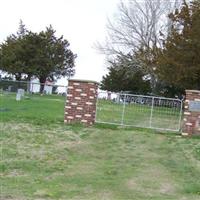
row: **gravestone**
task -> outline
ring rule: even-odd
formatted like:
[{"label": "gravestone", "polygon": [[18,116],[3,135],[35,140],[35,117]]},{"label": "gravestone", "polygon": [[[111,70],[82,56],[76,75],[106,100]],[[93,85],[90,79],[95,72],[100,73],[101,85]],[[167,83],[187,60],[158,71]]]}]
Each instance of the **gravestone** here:
[{"label": "gravestone", "polygon": [[18,88],[17,93],[21,94],[22,97],[24,97],[25,91],[24,89],[19,89]]},{"label": "gravestone", "polygon": [[20,101],[23,96],[24,98],[24,93],[25,93],[24,89],[18,89],[17,92],[16,97],[16,101]]},{"label": "gravestone", "polygon": [[16,101],[20,101],[21,99],[21,95],[22,94],[18,93],[16,95]]},{"label": "gravestone", "polygon": [[12,86],[8,86],[8,87],[7,91],[10,92],[12,92]]},{"label": "gravestone", "polygon": [[184,112],[183,127],[182,135],[191,135],[200,134],[200,91],[198,90],[186,90],[186,96],[184,108]]}]

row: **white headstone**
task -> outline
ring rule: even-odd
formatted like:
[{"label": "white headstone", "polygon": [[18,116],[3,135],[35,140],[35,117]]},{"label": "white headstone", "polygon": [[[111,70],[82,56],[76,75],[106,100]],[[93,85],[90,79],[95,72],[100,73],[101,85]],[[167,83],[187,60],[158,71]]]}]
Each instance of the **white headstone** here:
[{"label": "white headstone", "polygon": [[19,93],[23,98],[24,96],[25,90],[23,89],[18,89],[17,93]]},{"label": "white headstone", "polygon": [[21,95],[22,94],[18,93],[16,95],[16,101],[20,101],[21,99]]},{"label": "white headstone", "polygon": [[12,86],[8,86],[8,92],[11,92],[12,88]]}]

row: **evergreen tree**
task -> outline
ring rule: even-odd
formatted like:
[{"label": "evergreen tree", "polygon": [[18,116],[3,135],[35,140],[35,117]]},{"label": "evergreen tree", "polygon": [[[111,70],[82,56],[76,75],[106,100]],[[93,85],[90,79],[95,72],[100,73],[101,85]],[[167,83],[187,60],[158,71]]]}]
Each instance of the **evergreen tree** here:
[{"label": "evergreen tree", "polygon": [[55,31],[50,25],[46,30],[39,33],[34,33],[30,31],[27,31],[21,20],[20,20],[19,30],[16,35],[12,35],[7,38],[0,46],[0,70],[1,70],[10,74],[15,75],[16,80],[21,80],[22,75],[26,75],[28,80],[33,76],[39,78],[41,85],[41,93],[43,90],[43,85],[46,81],[47,78],[53,81],[58,78],[66,76],[72,76],[75,72],[74,68],[76,55],[69,49],[69,42],[62,37],[64,36],[58,37],[55,36]]},{"label": "evergreen tree", "polygon": [[185,0],[182,7],[180,10],[175,10],[175,12],[170,14],[169,17],[172,21],[172,24],[170,34],[167,39],[164,43],[164,48],[160,50],[158,61],[158,65],[157,72],[158,76],[169,85],[182,89],[200,89],[200,1],[196,0],[188,4]]},{"label": "evergreen tree", "polygon": [[41,93],[43,89],[43,85],[47,79],[48,77],[48,79],[53,81],[58,78],[68,76],[68,77],[74,75],[75,71],[74,68],[76,55],[69,49],[69,43],[67,40],[63,39],[63,36],[62,36],[58,38],[55,36],[55,31],[51,26],[46,29],[46,31],[43,31],[38,34],[31,34],[26,37],[27,40],[29,45],[27,47],[27,52],[29,55],[29,63],[33,70],[33,74],[37,77],[38,77],[41,84]]},{"label": "evergreen tree", "polygon": [[25,26],[25,25],[21,19],[20,19],[18,31],[17,33],[18,37],[24,37],[28,31]]},{"label": "evergreen tree", "polygon": [[110,66],[108,69],[109,71],[107,75],[103,77],[101,84],[101,89],[110,91],[117,92],[125,91],[133,93],[146,94],[150,92],[151,91],[150,86],[150,82],[149,80],[145,80],[145,75],[142,70],[138,62],[132,58],[129,54],[126,58],[124,56],[120,57],[119,55],[115,61],[110,61]]},{"label": "evergreen tree", "polygon": [[20,81],[22,79],[22,75],[27,75],[29,80],[33,73],[31,72],[30,74],[30,66],[27,61],[28,61],[30,57],[28,55],[26,51],[27,51],[28,43],[26,42],[26,38],[31,32],[26,29],[24,24],[23,23],[21,19],[20,21],[18,31],[16,35],[14,34],[8,36],[6,40],[1,44],[0,45],[0,68],[1,70],[6,72],[15,76],[16,80]]},{"label": "evergreen tree", "polygon": [[22,76],[22,75],[24,72],[25,63],[24,62],[21,58],[22,58],[22,54],[23,50],[21,45],[20,42],[16,36],[12,35],[8,37],[7,37],[6,41],[0,45],[0,69],[5,72],[6,72],[15,76],[16,80],[21,80]]}]

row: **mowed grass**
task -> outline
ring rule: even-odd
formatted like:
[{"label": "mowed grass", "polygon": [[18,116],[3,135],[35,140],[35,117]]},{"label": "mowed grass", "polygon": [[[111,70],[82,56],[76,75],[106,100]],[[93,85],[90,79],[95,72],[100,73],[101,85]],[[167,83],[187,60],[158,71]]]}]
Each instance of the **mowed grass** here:
[{"label": "mowed grass", "polygon": [[[36,96],[28,100],[23,100],[19,102],[15,102],[14,97],[1,96],[1,121],[0,125],[1,135],[1,160],[0,164],[1,186],[1,200],[47,200],[58,199],[62,200],[71,199],[77,200],[82,199],[106,199],[110,200],[121,199],[126,199],[141,200],[145,199],[160,200],[200,200],[200,138],[196,137],[192,138],[183,138],[179,134],[171,133],[164,133],[146,129],[136,129],[102,125],[98,124],[92,127],[86,127],[78,124],[70,125],[62,124],[63,116],[64,102],[62,97],[54,96]],[[21,108],[27,108],[22,111]]]},{"label": "mowed grass", "polygon": [[97,113],[96,120],[99,122],[105,122],[113,124],[121,124],[130,126],[150,128],[167,129],[175,130],[179,130],[180,128],[180,116],[181,108],[179,107],[167,107],[154,105],[152,110],[152,105],[134,104],[135,103],[131,104],[126,103],[125,105],[122,103],[118,103],[108,100],[104,100],[100,99],[98,100]]},{"label": "mowed grass", "polygon": [[38,94],[33,95],[25,96],[22,101],[16,101],[16,94],[0,94],[0,104],[1,102],[0,108],[1,120],[4,121],[11,121],[26,122],[36,124],[44,124],[59,123],[57,122],[63,123],[65,101],[66,97],[61,96],[57,95],[44,95],[42,96]]}]

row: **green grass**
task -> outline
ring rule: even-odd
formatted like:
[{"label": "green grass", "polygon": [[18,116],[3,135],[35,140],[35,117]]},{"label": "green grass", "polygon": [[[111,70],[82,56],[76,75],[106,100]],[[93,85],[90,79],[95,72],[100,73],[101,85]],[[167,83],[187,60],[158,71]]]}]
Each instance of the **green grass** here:
[{"label": "green grass", "polygon": [[15,94],[7,94],[9,95],[0,94],[0,101],[1,105],[0,108],[1,120],[4,121],[16,120],[22,122],[27,122],[37,124],[49,124],[53,123],[58,122],[62,123],[63,121],[64,111],[65,97],[54,95],[47,95],[41,96],[38,94],[34,95],[30,95],[26,98],[25,98],[21,101],[16,101],[15,98],[16,98]]},{"label": "green grass", "polygon": [[[157,200],[200,200],[200,137],[188,138],[184,138],[177,134],[158,132],[152,130],[144,129],[122,128],[117,126],[98,124],[92,127],[86,127],[79,124],[69,125],[63,125],[63,120],[64,98],[56,96],[35,96],[28,100],[23,100],[20,102],[16,102],[13,95],[9,97],[1,96],[1,108],[11,109],[0,113],[1,121],[0,125],[1,156],[0,167],[1,199],[6,200],[61,200],[72,199],[76,200],[83,199],[106,199],[110,200],[125,199],[144,200],[148,199]],[[21,108],[28,108],[22,111]]]},{"label": "green grass", "polygon": [[[117,124],[121,124],[123,122],[124,126],[125,125],[140,127],[151,127],[158,128],[175,130],[179,130],[180,126],[179,124],[180,116],[180,108],[175,108],[164,107],[154,106],[153,111],[151,109],[151,105],[133,104],[127,104],[125,105],[106,100],[99,100],[98,102],[97,113],[97,118],[96,116],[97,121],[101,122],[105,122]],[[152,115],[152,120],[150,125],[150,118]],[[124,118],[122,118],[122,115],[124,115]]]}]

